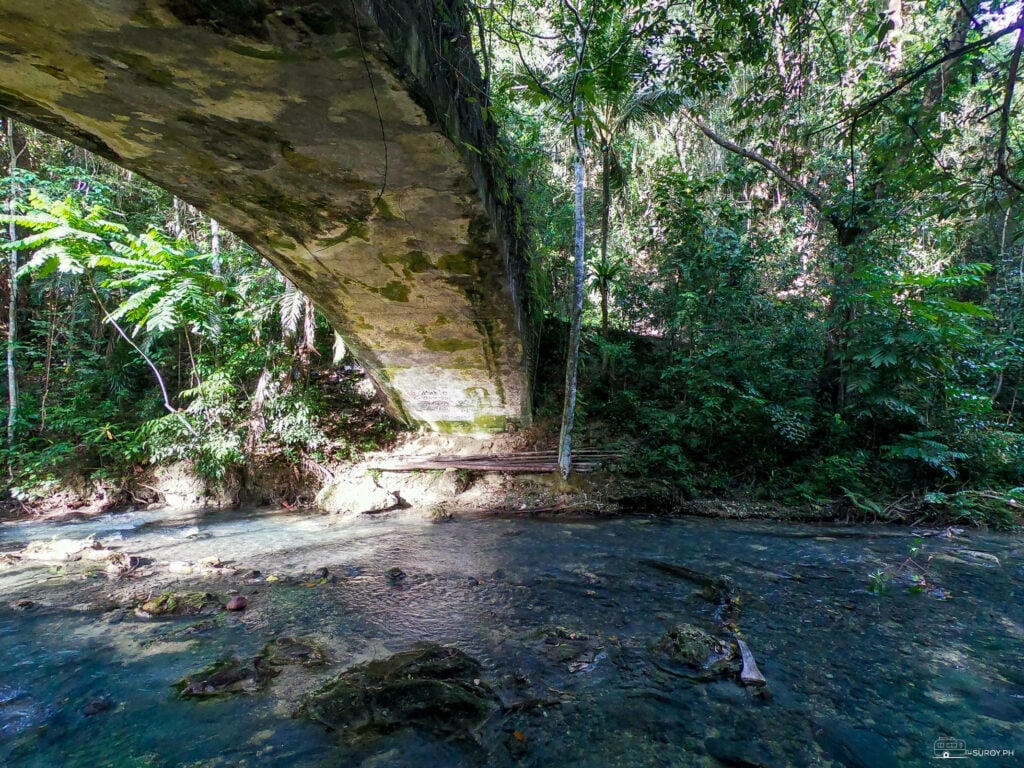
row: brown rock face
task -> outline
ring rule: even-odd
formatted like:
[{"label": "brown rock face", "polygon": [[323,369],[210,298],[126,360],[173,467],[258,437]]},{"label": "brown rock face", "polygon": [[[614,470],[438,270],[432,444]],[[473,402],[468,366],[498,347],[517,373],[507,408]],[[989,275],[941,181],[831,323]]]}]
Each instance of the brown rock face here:
[{"label": "brown rock face", "polygon": [[0,110],[91,149],[143,175],[199,207],[239,234],[316,301],[402,418],[441,431],[497,430],[530,419],[523,267],[517,231],[518,211],[494,128],[481,111],[482,93],[460,0],[370,0],[330,4],[285,0],[111,0],[6,0],[0,7]]}]

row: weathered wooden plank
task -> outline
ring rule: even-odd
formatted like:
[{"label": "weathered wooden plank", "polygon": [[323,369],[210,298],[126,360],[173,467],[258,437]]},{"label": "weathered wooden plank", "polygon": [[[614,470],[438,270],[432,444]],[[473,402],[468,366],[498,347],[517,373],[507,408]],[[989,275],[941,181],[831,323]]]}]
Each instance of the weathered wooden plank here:
[{"label": "weathered wooden plank", "polygon": [[[400,471],[462,469],[478,471],[525,472],[553,472],[557,470],[557,454],[553,451],[537,451],[512,454],[497,454],[466,456],[415,456],[402,460],[383,462],[371,468],[383,471]],[[600,451],[596,450],[584,450],[573,455],[574,470],[578,472],[589,472],[597,470],[605,462],[618,460],[622,457],[618,453]]]}]

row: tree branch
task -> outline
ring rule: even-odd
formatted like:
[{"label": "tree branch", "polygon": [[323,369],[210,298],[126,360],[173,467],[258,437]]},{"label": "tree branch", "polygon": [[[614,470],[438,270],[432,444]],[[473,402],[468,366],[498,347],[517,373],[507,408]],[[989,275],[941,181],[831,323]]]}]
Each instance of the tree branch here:
[{"label": "tree branch", "polygon": [[99,307],[105,316],[105,320],[111,324],[117,332],[143,359],[153,372],[162,394],[164,406],[171,414],[175,414],[179,411],[171,404],[166,386],[158,369],[152,360],[127,334],[113,318],[111,313],[106,308],[94,284],[90,273],[86,281]]},{"label": "tree branch", "polygon": [[972,43],[959,47],[905,75],[899,82],[877,96],[870,99],[840,119],[822,128],[817,129],[808,134],[812,136],[836,128],[850,121],[855,120],[866,114],[882,103],[936,68],[954,59],[988,46],[1009,34],[1019,30],[1024,30],[1024,16],[1012,24]]},{"label": "tree branch", "polygon": [[559,94],[548,86],[534,70],[527,61],[518,38],[518,33],[536,39],[549,39],[526,32],[515,26],[511,17],[506,17],[492,5],[493,11],[514,34],[509,39],[496,32],[498,39],[507,44],[512,45],[515,49],[520,63],[527,76],[540,91],[553,101],[568,109],[569,103]]},{"label": "tree branch", "polygon": [[763,167],[792,189],[803,196],[821,214],[823,205],[820,195],[804,185],[777,164],[760,154],[744,147],[720,135],[702,122],[688,110],[684,109],[681,113],[708,138],[718,145]]},{"label": "tree branch", "polygon": [[[1024,46],[1024,26],[1020,31],[1012,54],[1003,103],[1000,114],[1000,137],[997,156],[996,174],[1018,192],[1024,193],[1024,186],[1012,178],[1009,173],[1008,162],[1008,138],[1010,119],[1010,115],[1021,57]],[[1024,23],[1024,10],[1023,8],[1017,23]]]}]

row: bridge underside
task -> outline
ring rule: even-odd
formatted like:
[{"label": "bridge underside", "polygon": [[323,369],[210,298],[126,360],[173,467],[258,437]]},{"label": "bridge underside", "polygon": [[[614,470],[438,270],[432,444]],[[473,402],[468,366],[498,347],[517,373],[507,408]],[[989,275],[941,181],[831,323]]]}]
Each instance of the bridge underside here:
[{"label": "bridge underside", "polygon": [[458,0],[361,0],[317,3],[280,0],[5,0],[0,7],[0,111],[100,153],[196,205],[250,243],[315,301],[380,387],[396,413],[408,421],[442,431],[495,430],[530,418],[520,257],[515,232],[516,215],[493,129],[481,116],[478,71],[470,53]]}]

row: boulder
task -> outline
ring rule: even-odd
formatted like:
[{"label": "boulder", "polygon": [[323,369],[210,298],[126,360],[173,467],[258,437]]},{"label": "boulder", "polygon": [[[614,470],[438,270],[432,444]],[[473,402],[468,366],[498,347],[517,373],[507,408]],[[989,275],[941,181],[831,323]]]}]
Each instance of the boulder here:
[{"label": "boulder", "polygon": [[324,486],[317,495],[315,502],[320,509],[333,514],[366,513],[385,511],[402,505],[402,500],[398,495],[379,486],[373,478],[368,476],[345,477]]},{"label": "boulder", "polygon": [[60,539],[44,542],[31,542],[18,554],[22,559],[46,562],[67,562],[80,560],[84,557],[91,559],[104,559],[109,553],[98,540],[87,538],[82,540]]},{"label": "boulder", "polygon": [[481,669],[479,662],[458,649],[434,644],[421,644],[411,650],[355,666],[335,677],[306,700],[301,711],[305,716],[338,732],[340,741],[349,745],[365,744],[400,729],[412,728],[426,735],[441,738],[469,737],[472,729],[483,722],[498,705],[497,695],[480,679]]}]

